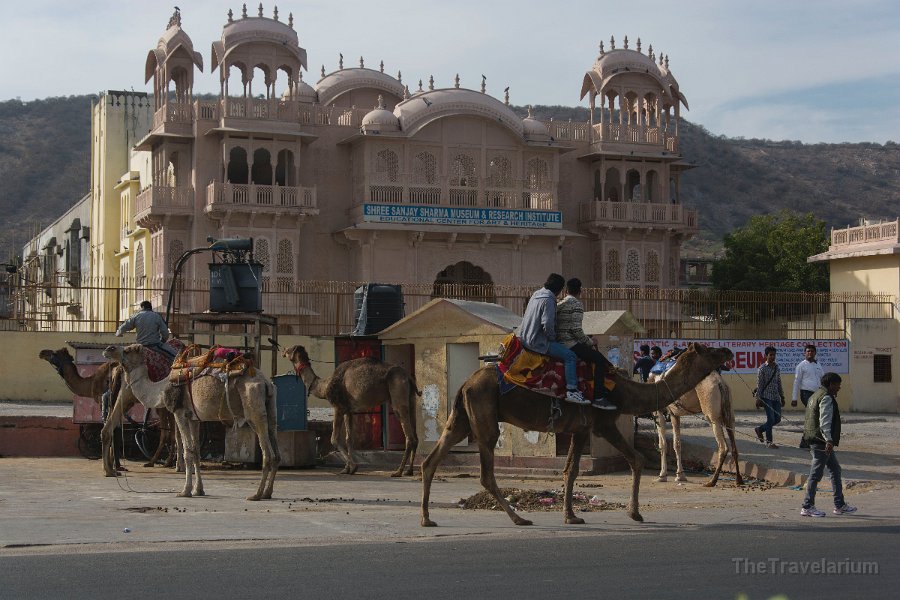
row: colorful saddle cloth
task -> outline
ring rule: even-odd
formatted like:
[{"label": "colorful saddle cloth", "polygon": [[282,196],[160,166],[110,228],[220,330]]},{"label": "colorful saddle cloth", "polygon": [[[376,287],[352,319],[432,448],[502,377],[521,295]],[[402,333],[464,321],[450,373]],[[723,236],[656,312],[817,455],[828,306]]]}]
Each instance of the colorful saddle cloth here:
[{"label": "colorful saddle cloth", "polygon": [[[510,334],[503,342],[503,350],[497,364],[499,378],[501,386],[501,393],[505,393],[516,387],[522,387],[538,393],[561,399],[565,397],[566,385],[564,362],[560,360],[533,352],[524,348],[516,335]],[[593,365],[579,359],[577,363],[578,388],[586,398],[593,398]],[[606,388],[612,390],[615,383],[607,376],[603,381]]]},{"label": "colorful saddle cloth", "polygon": [[[160,351],[145,346],[143,352],[145,362],[150,380],[156,382],[166,378],[169,374],[173,363],[171,357]],[[176,353],[184,351],[185,344],[179,340],[172,339],[167,342],[167,345],[174,349]]]}]

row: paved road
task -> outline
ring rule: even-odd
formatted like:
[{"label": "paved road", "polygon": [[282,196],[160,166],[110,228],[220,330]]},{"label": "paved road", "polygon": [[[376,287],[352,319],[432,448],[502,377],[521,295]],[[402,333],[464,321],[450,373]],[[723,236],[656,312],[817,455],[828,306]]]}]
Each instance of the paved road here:
[{"label": "paved road", "polygon": [[[858,518],[831,521],[697,526],[658,524],[632,531],[610,531],[594,525],[573,533],[539,527],[515,536],[485,534],[318,546],[283,545],[266,541],[228,543],[139,545],[126,554],[105,552],[75,553],[58,551],[0,557],[3,598],[70,598],[85,593],[96,599],[181,597],[212,598],[294,597],[317,598],[570,598],[736,598],[742,592],[752,599],[785,595],[790,598],[895,598],[900,579],[896,566],[900,528],[896,519]],[[841,574],[804,573],[820,567],[845,571]]]}]

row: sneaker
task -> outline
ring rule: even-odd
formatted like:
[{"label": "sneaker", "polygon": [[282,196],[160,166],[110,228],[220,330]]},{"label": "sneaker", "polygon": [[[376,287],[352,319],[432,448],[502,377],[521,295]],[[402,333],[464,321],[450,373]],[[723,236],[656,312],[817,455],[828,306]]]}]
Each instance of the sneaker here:
[{"label": "sneaker", "polygon": [[619,408],[606,398],[596,398],[591,401],[591,405],[595,408],[603,410],[616,410]]},{"label": "sneaker", "polygon": [[590,401],[584,398],[584,397],[580,391],[576,389],[567,389],[565,400],[572,403],[579,404],[583,405],[590,404]]},{"label": "sneaker", "polygon": [[816,517],[825,517],[826,513],[817,509],[815,506],[812,506],[808,508],[801,508],[800,514],[801,516]]},{"label": "sneaker", "polygon": [[833,513],[837,515],[853,513],[857,511],[857,507],[852,506],[845,503],[842,507],[838,507],[834,508]]},{"label": "sneaker", "polygon": [[766,447],[772,449],[778,449],[779,447],[778,445],[773,442],[766,442]]},{"label": "sneaker", "polygon": [[756,437],[760,443],[765,443],[764,440],[763,434],[759,427],[755,427],[754,430]]}]

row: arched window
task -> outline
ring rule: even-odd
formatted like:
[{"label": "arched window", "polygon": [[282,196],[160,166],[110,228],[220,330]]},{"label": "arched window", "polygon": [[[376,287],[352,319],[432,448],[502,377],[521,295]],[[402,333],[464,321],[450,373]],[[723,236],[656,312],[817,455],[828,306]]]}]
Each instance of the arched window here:
[{"label": "arched window", "polygon": [[650,203],[658,202],[659,196],[659,178],[658,173],[654,170],[648,170],[646,178],[646,185],[643,194],[645,200]]},{"label": "arched window", "polygon": [[451,163],[450,174],[450,185],[461,187],[477,187],[477,183],[475,161],[471,156],[464,154],[457,154],[453,159]]},{"label": "arched window", "polygon": [[594,199],[598,201],[602,200],[603,195],[602,192],[602,178],[601,173],[598,168],[594,173],[594,192],[593,190]]},{"label": "arched window", "polygon": [[260,148],[254,151],[252,171],[251,170],[252,179],[251,183],[259,185],[272,185],[272,176],[273,174],[271,162],[271,153],[266,149]]},{"label": "arched window", "polygon": [[169,245],[169,261],[170,273],[173,273],[177,262],[184,252],[185,251],[184,244],[180,239],[173,239]]},{"label": "arched window", "polygon": [[550,186],[549,169],[546,161],[540,158],[533,158],[528,161],[527,165],[526,184],[530,190],[540,191],[544,191],[548,190]]},{"label": "arched window", "polygon": [[144,284],[145,271],[144,246],[142,242],[138,242],[135,249],[134,262],[134,270],[135,284],[136,286]]},{"label": "arched window", "polygon": [[419,184],[432,185],[436,184],[436,160],[434,155],[429,152],[418,152],[413,159],[412,172],[413,183]]},{"label": "arched window", "polygon": [[270,264],[269,243],[267,239],[259,237],[254,240],[254,258],[263,265],[263,272],[267,274],[270,270]]},{"label": "arched window", "polygon": [[614,249],[610,249],[607,254],[606,269],[606,278],[607,282],[621,282],[621,264],[618,250]]},{"label": "arched window", "polygon": [[637,249],[632,248],[628,250],[626,254],[625,275],[625,282],[628,287],[632,287],[641,283],[641,277],[640,256]]},{"label": "arched window", "polygon": [[236,184],[245,184],[249,183],[249,171],[247,159],[247,151],[241,147],[233,147],[229,153],[229,159],[227,171],[227,181]]},{"label": "arched window", "polygon": [[296,186],[294,155],[291,150],[280,150],[277,156],[277,163],[275,171],[275,181],[277,185],[284,186]]},{"label": "arched window", "polygon": [[658,253],[654,250],[650,250],[647,255],[646,280],[649,283],[658,284],[660,280],[660,265]]},{"label": "arched window", "polygon": [[278,251],[276,264],[276,268],[278,273],[294,275],[294,263],[292,241],[287,239],[281,239],[278,244]]},{"label": "arched window", "polygon": [[496,188],[508,188],[512,186],[512,169],[510,160],[505,157],[499,156],[495,156],[490,160],[489,165],[488,186]]},{"label": "arched window", "polygon": [[620,201],[620,188],[621,184],[619,171],[615,168],[611,168],[607,171],[605,183],[606,192],[604,196],[605,201],[612,202],[616,202]]},{"label": "arched window", "polygon": [[168,187],[177,187],[178,179],[178,152],[174,152],[170,154],[166,168],[165,179],[164,185]]},{"label": "arched window", "polygon": [[378,152],[376,156],[375,167],[375,172],[377,179],[381,181],[396,182],[398,179],[399,163],[397,155],[393,150],[385,149]]},{"label": "arched window", "polygon": [[642,194],[640,178],[640,174],[635,170],[629,170],[626,175],[626,199],[631,202],[640,202],[642,199]]}]

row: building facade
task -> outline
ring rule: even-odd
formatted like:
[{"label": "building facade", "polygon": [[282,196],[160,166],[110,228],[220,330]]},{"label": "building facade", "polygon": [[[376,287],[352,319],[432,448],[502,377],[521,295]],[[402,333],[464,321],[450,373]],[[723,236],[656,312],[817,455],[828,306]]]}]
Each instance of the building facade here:
[{"label": "building facade", "polygon": [[[248,14],[246,5],[239,16],[229,11],[220,39],[212,43],[208,74],[177,10],[146,60],[145,77],[152,95],[108,92],[94,109],[91,205],[91,274],[134,279],[138,290],[102,311],[125,315],[139,296],[151,295],[154,305],[165,304],[164,292],[145,292],[171,277],[173,265],[186,249],[207,246],[207,238],[253,237],[255,258],[263,264],[264,286],[288,292],[300,280],[450,284],[540,284],[552,270],[577,277],[591,287],[678,287],[681,244],[697,231],[697,213],[683,206],[679,188],[680,173],[688,168],[677,148],[680,111],[687,103],[663,55],[611,39],[584,75],[580,94],[590,102],[589,122],[540,121],[529,115],[522,119],[510,106],[508,92],[502,100],[487,93],[485,80],[473,90],[461,86],[458,76],[450,87],[436,86],[433,77],[411,84],[377,66],[339,64],[331,73],[323,66],[314,86],[303,80],[308,64],[291,16]],[[216,99],[195,98],[193,88],[197,77],[218,77],[220,91]],[[204,261],[188,262],[184,276],[195,279],[208,277]]]}]

